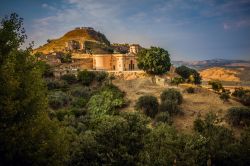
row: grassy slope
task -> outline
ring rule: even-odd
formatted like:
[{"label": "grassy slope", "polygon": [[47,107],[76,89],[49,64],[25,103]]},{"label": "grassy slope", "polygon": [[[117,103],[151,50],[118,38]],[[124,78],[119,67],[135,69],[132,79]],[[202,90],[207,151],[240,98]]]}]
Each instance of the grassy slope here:
[{"label": "grassy slope", "polygon": [[[215,113],[220,117],[223,118],[229,108],[233,106],[241,106],[241,104],[235,101],[230,100],[230,102],[224,103],[220,100],[219,95],[212,92],[206,89],[199,89],[198,93],[193,94],[189,94],[185,92],[185,88],[189,85],[182,85],[177,88],[182,92],[184,98],[184,102],[181,106],[184,114],[180,115],[174,117],[174,126],[180,131],[187,132],[191,132],[193,127],[193,122],[198,115],[201,115],[203,118],[205,114],[211,111]],[[119,79],[114,80],[114,84],[120,88],[121,90],[126,92],[126,96],[130,102],[129,106],[123,109],[126,111],[134,111],[134,106],[136,101],[140,96],[148,94],[156,96],[160,102],[160,95],[163,90],[167,88],[175,88],[177,87],[167,86],[163,87],[163,86],[152,85],[152,84],[149,78],[139,78],[141,79],[129,80],[117,80]],[[223,121],[222,123],[227,127],[229,125]]]},{"label": "grassy slope", "polygon": [[102,37],[102,34],[93,30],[81,29],[76,29],[68,32],[63,36],[61,38],[52,40],[51,42],[44,45],[34,50],[34,52],[38,52],[49,53],[49,51],[55,50],[56,51],[60,51],[64,50],[65,46],[65,42],[66,42],[70,40],[74,40],[83,42],[84,41],[89,41],[94,43],[99,42],[106,43],[104,44],[109,45],[109,42],[104,35]]}]

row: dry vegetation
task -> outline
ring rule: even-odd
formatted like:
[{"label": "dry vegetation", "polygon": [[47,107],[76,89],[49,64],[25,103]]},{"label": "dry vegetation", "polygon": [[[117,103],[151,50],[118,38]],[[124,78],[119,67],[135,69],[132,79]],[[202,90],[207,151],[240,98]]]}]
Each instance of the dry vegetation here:
[{"label": "dry vegetation", "polygon": [[[188,132],[192,132],[193,122],[197,116],[204,117],[205,114],[211,111],[215,113],[220,117],[223,118],[229,108],[233,106],[241,106],[241,104],[233,100],[224,103],[220,100],[219,95],[211,91],[204,88],[197,88],[196,93],[192,94],[185,92],[185,90],[189,85],[182,85],[177,88],[182,92],[184,99],[184,101],[181,107],[183,111],[183,115],[179,115],[174,117],[174,125],[179,131]],[[160,102],[159,98],[162,91],[167,88],[176,88],[175,86],[166,85],[166,86],[153,85],[150,78],[140,78],[138,79],[130,80],[126,80],[116,79],[113,83],[117,86],[123,91],[126,92],[126,97],[129,101],[128,107],[124,108],[124,111],[134,111],[134,107],[137,100],[140,96],[148,94],[156,96]],[[228,127],[224,120],[222,123]]]},{"label": "dry vegetation", "polygon": [[214,67],[212,68],[206,69],[200,72],[201,75],[203,79],[207,81],[212,80],[230,81],[236,81],[236,82],[240,81],[240,78],[238,77],[239,71],[231,69],[227,69],[219,67]]}]

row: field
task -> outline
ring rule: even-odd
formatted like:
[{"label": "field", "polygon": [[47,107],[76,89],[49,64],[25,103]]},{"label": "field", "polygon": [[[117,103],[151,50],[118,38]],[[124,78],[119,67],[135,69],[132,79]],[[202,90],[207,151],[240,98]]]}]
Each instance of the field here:
[{"label": "field", "polygon": [[[174,121],[173,125],[175,126],[177,130],[184,132],[192,132],[193,122],[197,116],[204,117],[205,114],[211,111],[217,114],[219,118],[223,118],[229,108],[233,106],[241,106],[241,104],[235,101],[230,99],[230,101],[224,103],[220,100],[219,95],[205,88],[197,88],[196,93],[192,94],[187,93],[185,90],[190,85],[184,84],[177,87],[183,94],[184,101],[181,105],[183,113],[182,115],[178,115],[174,117]],[[134,111],[134,107],[137,100],[140,96],[145,95],[153,95],[157,97],[159,102],[161,102],[159,98],[162,91],[167,88],[177,88],[176,86],[172,86],[168,85],[164,86],[156,85],[152,84],[150,78],[139,78],[132,80],[126,80],[116,79],[113,83],[126,93],[126,97],[129,102],[128,107],[124,108],[123,107],[123,111]],[[229,125],[223,120],[221,124],[229,127]]]}]

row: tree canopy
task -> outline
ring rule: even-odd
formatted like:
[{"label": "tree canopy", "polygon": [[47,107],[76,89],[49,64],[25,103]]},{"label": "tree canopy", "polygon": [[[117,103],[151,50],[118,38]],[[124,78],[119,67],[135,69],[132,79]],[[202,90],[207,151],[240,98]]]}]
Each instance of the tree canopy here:
[{"label": "tree canopy", "polygon": [[152,47],[149,49],[142,49],[137,55],[137,60],[138,68],[143,70],[147,72],[149,74],[156,75],[160,75],[165,73],[170,70],[171,65],[170,60],[170,56],[167,50],[162,49],[164,48],[156,47]]}]

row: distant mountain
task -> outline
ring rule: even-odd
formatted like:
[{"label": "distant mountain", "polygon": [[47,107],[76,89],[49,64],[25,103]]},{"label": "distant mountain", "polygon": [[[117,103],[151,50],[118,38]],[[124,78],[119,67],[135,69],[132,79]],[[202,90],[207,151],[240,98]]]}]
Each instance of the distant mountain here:
[{"label": "distant mountain", "polygon": [[176,66],[186,65],[187,66],[198,69],[204,69],[214,67],[231,67],[229,68],[238,67],[250,67],[250,61],[242,60],[235,60],[217,59],[210,59],[212,60],[195,61],[172,61],[172,63]]},{"label": "distant mountain", "polygon": [[66,50],[65,51],[66,42],[73,41],[80,43],[84,43],[84,48],[92,51],[92,53],[109,53],[112,48],[111,48],[109,40],[107,39],[105,35],[101,33],[94,30],[93,28],[89,27],[79,27],[66,33],[66,34],[61,37],[57,39],[48,40],[46,44],[35,49],[34,52],[40,52],[46,54],[50,53],[51,52],[65,52]]}]

